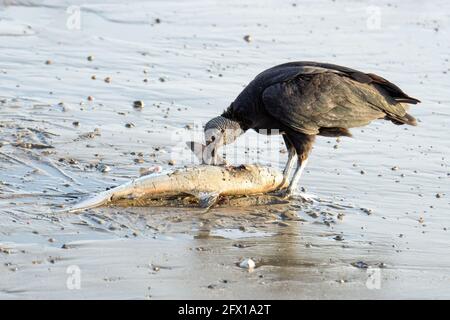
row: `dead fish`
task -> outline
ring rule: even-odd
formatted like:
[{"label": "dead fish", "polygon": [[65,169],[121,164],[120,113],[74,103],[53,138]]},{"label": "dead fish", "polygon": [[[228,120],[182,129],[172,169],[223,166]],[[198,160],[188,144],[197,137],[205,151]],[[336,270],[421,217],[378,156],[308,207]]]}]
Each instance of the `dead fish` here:
[{"label": "dead fish", "polygon": [[208,208],[215,204],[220,196],[240,196],[261,194],[277,190],[282,182],[283,176],[278,169],[257,165],[242,165],[237,167],[225,166],[199,165],[199,166],[176,170],[169,173],[143,176],[111,189],[100,193],[93,197],[85,200],[64,211],[69,212],[75,212],[96,207],[126,199],[165,199],[182,195],[190,195],[197,198],[201,207]]}]

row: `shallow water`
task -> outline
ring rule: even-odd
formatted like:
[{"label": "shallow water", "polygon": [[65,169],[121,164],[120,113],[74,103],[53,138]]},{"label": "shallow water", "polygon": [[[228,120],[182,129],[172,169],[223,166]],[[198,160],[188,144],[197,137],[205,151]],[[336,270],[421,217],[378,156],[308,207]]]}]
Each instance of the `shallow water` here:
[{"label": "shallow water", "polygon": [[[154,1],[123,4],[119,1],[85,4],[80,1],[21,1],[0,8],[0,129],[2,146],[0,150],[0,297],[5,298],[169,298],[449,298],[449,165],[450,142],[445,138],[450,126],[449,36],[450,6],[446,1],[398,3],[378,2],[380,27],[367,25],[372,4],[353,1],[307,1],[296,3],[246,0],[223,4],[212,1]],[[353,130],[353,139],[318,138],[301,185],[316,198],[312,205],[297,203],[249,208],[217,208],[205,216],[199,208],[102,208],[79,214],[54,214],[56,208],[75,202],[78,197],[103,190],[139,175],[139,169],[159,165],[170,171],[169,160],[176,158],[175,168],[191,163],[192,157],[182,141],[201,138],[200,125],[223,110],[256,74],[272,65],[294,60],[315,60],[345,65],[379,74],[398,84],[405,92],[423,101],[410,111],[419,121],[419,127],[404,127],[381,121]],[[255,133],[248,133],[236,143],[237,157],[233,163],[254,162],[282,167],[286,158],[278,136],[257,142]],[[81,291],[67,289],[67,266],[78,265],[82,273]],[[244,257],[253,257],[259,267],[251,274],[235,265]],[[371,269],[381,273],[379,289],[367,284]],[[78,5],[80,9],[80,30],[67,23]],[[369,271],[351,265],[360,261],[368,263]],[[146,103],[142,110],[133,109],[135,99]],[[100,163],[112,169],[102,174],[96,167]],[[285,218],[287,211],[295,213],[299,219]],[[159,272],[152,269],[152,264],[161,265]],[[248,43],[242,39],[247,34],[253,39]]]}]

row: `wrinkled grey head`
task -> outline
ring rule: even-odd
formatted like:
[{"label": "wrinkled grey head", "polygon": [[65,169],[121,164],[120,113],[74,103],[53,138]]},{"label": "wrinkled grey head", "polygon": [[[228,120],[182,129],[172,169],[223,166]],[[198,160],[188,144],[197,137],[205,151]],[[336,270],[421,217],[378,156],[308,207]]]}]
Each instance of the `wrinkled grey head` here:
[{"label": "wrinkled grey head", "polygon": [[217,154],[217,149],[221,146],[234,142],[244,131],[238,122],[229,119],[222,116],[219,116],[214,118],[207,122],[204,129],[206,145],[209,152],[212,157],[212,163],[215,164],[216,163],[215,159]]},{"label": "wrinkled grey head", "polygon": [[244,132],[238,122],[229,119],[222,116],[219,116],[212,119],[206,123],[204,131],[205,133],[205,140],[207,145],[214,142],[217,146],[225,145],[233,142]]}]

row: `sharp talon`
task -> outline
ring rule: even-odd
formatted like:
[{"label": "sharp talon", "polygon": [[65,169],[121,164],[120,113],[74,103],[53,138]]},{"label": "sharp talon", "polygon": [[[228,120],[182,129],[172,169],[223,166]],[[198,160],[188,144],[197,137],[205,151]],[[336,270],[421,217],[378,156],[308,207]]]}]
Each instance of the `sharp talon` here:
[{"label": "sharp talon", "polygon": [[279,185],[278,190],[283,190],[287,189],[289,185],[287,180],[284,181]]},{"label": "sharp talon", "polygon": [[311,198],[306,197],[302,195],[300,195],[298,196],[301,201],[303,202],[310,203],[310,204],[314,202],[313,201]]},{"label": "sharp talon", "polygon": [[273,193],[273,195],[280,198],[284,200],[287,200],[291,198],[292,196],[292,194],[285,189],[281,189],[283,190],[279,190]]},{"label": "sharp talon", "polygon": [[272,195],[280,198],[284,200],[298,199],[299,200],[303,202],[309,203],[313,203],[313,201],[311,198],[303,196],[304,195],[299,194],[295,194],[287,189],[282,189],[284,190],[279,190],[275,192],[272,193]]},{"label": "sharp talon", "polygon": [[293,196],[294,195],[290,192],[286,191],[282,197],[282,199],[287,200],[291,199]]},{"label": "sharp talon", "polygon": [[284,191],[280,190],[277,190],[275,191],[269,193],[269,194],[277,197],[281,197],[282,196],[282,192]]}]

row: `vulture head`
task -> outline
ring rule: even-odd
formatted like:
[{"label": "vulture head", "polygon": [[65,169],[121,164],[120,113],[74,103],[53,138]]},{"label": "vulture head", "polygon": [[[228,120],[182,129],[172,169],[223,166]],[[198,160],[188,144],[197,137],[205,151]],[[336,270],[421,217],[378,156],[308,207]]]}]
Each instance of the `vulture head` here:
[{"label": "vulture head", "polygon": [[218,165],[218,156],[217,149],[224,145],[229,144],[235,141],[237,137],[244,133],[244,131],[239,123],[222,116],[219,116],[212,119],[206,123],[204,131],[206,144],[206,153],[204,156],[204,163]]}]

